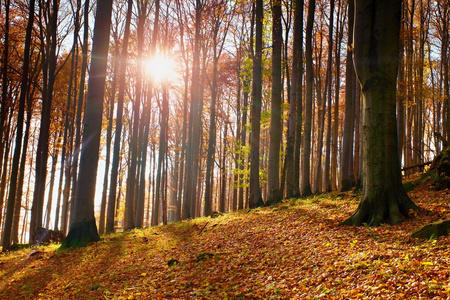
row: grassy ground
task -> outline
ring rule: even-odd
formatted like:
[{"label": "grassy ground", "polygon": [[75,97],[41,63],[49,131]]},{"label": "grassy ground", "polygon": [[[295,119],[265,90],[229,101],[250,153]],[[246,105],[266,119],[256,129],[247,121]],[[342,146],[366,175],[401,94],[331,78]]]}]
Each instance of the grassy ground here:
[{"label": "grassy ground", "polygon": [[0,299],[38,298],[47,299],[305,299],[423,298],[450,298],[450,236],[434,240],[419,240],[409,237],[412,230],[431,221],[450,218],[450,190],[435,191],[427,187],[419,187],[408,194],[423,209],[410,220],[395,226],[381,226],[374,228],[337,226],[356,209],[359,198],[352,194],[329,194],[304,200],[291,201],[277,206],[248,211],[232,212],[216,218],[203,218],[142,230],[136,230],[104,236],[101,242],[89,244],[86,248],[58,251],[58,245],[28,249],[0,255]]}]

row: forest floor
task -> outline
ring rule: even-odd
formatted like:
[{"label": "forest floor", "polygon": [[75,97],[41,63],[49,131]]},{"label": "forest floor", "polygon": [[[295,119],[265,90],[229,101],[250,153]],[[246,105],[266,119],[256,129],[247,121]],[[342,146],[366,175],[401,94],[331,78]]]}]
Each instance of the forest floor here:
[{"label": "forest floor", "polygon": [[448,299],[450,295],[450,236],[442,237],[437,240],[419,240],[410,237],[413,229],[440,219],[450,219],[450,190],[436,191],[425,185],[408,193],[422,211],[412,214],[412,219],[395,226],[383,225],[375,228],[339,226],[357,207],[360,196],[352,193],[332,193],[301,200],[292,200],[276,206],[227,213],[216,218],[202,218],[141,230],[135,230],[103,236],[102,241],[90,244],[86,247],[61,251],[57,245],[26,249],[0,255],[0,299],[32,298],[37,299],[321,299],[400,299]]}]

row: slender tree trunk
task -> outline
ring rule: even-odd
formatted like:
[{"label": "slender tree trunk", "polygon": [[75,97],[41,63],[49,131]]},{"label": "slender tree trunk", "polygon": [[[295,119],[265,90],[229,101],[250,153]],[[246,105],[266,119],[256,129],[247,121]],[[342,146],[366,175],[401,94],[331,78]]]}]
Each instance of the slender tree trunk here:
[{"label": "slender tree trunk", "polygon": [[255,11],[255,22],[256,26],[255,35],[255,50],[253,58],[253,70],[252,93],[251,122],[251,126],[252,130],[251,139],[250,166],[250,190],[249,207],[252,208],[262,205],[263,203],[259,179],[260,143],[260,125],[261,113],[262,91],[262,51],[263,43],[262,38],[263,16],[263,0],[256,0]]},{"label": "slender tree trunk", "polygon": [[281,105],[282,101],[282,42],[282,25],[281,21],[282,15],[281,1],[277,0],[272,0],[272,16],[273,21],[272,30],[272,53],[272,96],[270,134],[269,155],[268,178],[268,197],[267,201],[270,203],[276,203],[282,201],[282,192],[280,189],[280,155],[282,132]]},{"label": "slender tree trunk", "polygon": [[[334,0],[332,0],[330,6],[330,17],[328,47],[328,51],[327,72],[325,86],[326,84],[325,90],[327,91],[324,95],[324,103],[327,102],[327,123],[326,146],[326,150],[324,166],[324,178],[323,187],[326,192],[330,192],[332,190],[331,186],[330,177],[330,171],[331,149],[331,139],[332,131],[331,133],[332,121],[332,103],[331,99],[332,89],[332,64],[333,42],[333,34],[334,12]],[[340,74],[335,74],[337,78]],[[336,60],[340,59],[337,56]]]},{"label": "slender tree trunk", "polygon": [[[10,0],[5,0],[5,7],[4,16],[5,20],[4,29],[3,54],[2,61],[2,96],[0,112],[0,174],[2,173],[3,163],[2,159],[4,154],[5,146],[6,142],[4,138],[8,139],[8,136],[4,135],[5,126],[5,122],[9,105],[10,107],[8,96],[8,74],[9,52],[9,46],[10,8]],[[2,221],[1,216],[3,209],[3,195],[0,199],[0,222]]]},{"label": "slender tree trunk", "polygon": [[48,59],[49,64],[48,75],[48,86],[43,98],[41,116],[41,123],[36,158],[36,175],[30,224],[30,240],[32,239],[37,229],[42,227],[43,215],[43,210],[47,172],[47,165],[48,157],[51,116],[51,110],[54,86],[56,75],[56,67],[57,59],[56,55],[57,41],[57,31],[59,4],[59,0],[52,0],[52,9],[50,30],[51,34],[49,41],[50,45],[50,51]]},{"label": "slender tree trunk", "polygon": [[302,163],[301,186],[301,195],[306,196],[311,195],[310,170],[311,146],[312,109],[313,95],[313,86],[314,80],[312,56],[312,34],[314,17],[315,7],[315,0],[310,0],[308,7],[308,13],[306,29],[306,50],[305,54],[306,64],[306,98],[305,109],[304,136]]},{"label": "slender tree trunk", "polygon": [[195,36],[193,56],[191,86],[191,105],[190,109],[188,143],[186,163],[186,173],[184,194],[183,198],[184,202],[184,206],[185,218],[191,218],[196,216],[197,191],[197,185],[199,165],[199,158],[201,131],[202,131],[201,124],[201,101],[202,103],[200,87],[201,83],[200,72],[200,62],[201,40],[200,30],[202,23],[201,15],[203,10],[204,4],[202,0],[196,0],[195,9]]},{"label": "slender tree trunk", "polygon": [[[140,105],[135,99],[134,114],[134,123],[133,127],[136,130],[132,133],[130,149],[131,147],[131,156],[130,165],[128,169],[125,203],[125,229],[133,229],[135,225],[134,195],[136,178],[136,168],[137,146],[137,134],[139,119],[139,107],[136,105]],[[133,2],[132,0],[128,0],[127,3],[128,4],[127,9],[126,21],[121,60],[121,76],[119,86],[119,97],[124,97],[126,86],[126,74],[128,54],[128,46],[130,31]]]},{"label": "slender tree trunk", "polygon": [[100,215],[99,226],[99,234],[101,235],[105,233],[106,211],[107,197],[109,173],[111,154],[112,131],[114,116],[115,101],[116,87],[117,78],[118,66],[119,64],[117,58],[114,61],[114,72],[112,80],[111,93],[109,99],[109,103],[108,124],[106,136],[106,151],[105,164],[103,186]]},{"label": "slender tree trunk", "polygon": [[50,180],[49,191],[46,210],[45,215],[45,221],[43,224],[44,228],[49,228],[51,211],[52,209],[53,197],[54,183],[55,181],[56,167],[58,160],[59,153],[58,149],[52,156],[52,165],[50,175]]},{"label": "slender tree trunk", "polygon": [[296,97],[297,107],[297,116],[295,128],[296,136],[294,146],[294,168],[293,172],[294,176],[294,183],[293,190],[294,196],[300,196],[300,165],[302,134],[302,128],[303,120],[302,122],[303,104],[303,37],[303,27],[304,5],[304,0],[297,0],[298,14],[298,20],[299,24],[296,26],[294,24],[294,32],[297,27],[297,33],[293,35],[298,37],[299,41],[298,42],[299,49],[298,50],[298,64],[297,68],[299,73],[297,81],[297,93]]},{"label": "slender tree trunk", "polygon": [[223,137],[223,141],[222,158],[220,170],[221,170],[221,189],[219,201],[219,209],[218,207],[219,212],[225,212],[226,210],[226,183],[227,179],[226,168],[227,146],[227,142],[228,124],[226,120],[225,119],[224,125],[225,127]]},{"label": "slender tree trunk", "polygon": [[[82,113],[84,104],[85,90],[85,86],[86,74],[88,62],[88,39],[89,35],[88,18],[84,18],[84,29],[83,38],[82,53],[83,57],[82,62],[80,78],[80,82],[78,96],[76,107],[76,124],[75,141],[74,145],[71,169],[72,181],[71,183],[72,187],[71,191],[70,210],[73,211],[75,202],[75,198],[77,189],[78,175],[78,165],[80,152],[82,129],[81,125],[82,121]],[[84,6],[85,14],[86,16],[86,11],[89,11],[89,0],[86,0]],[[67,226],[67,216],[65,217],[64,228],[68,227]],[[71,225],[73,215],[71,212],[70,217],[70,223]],[[69,208],[67,204],[65,214],[66,215]],[[68,194],[70,189],[67,189]]]},{"label": "slender tree trunk", "polygon": [[119,71],[120,76],[119,83],[116,124],[113,158],[111,173],[110,188],[110,192],[107,207],[106,229],[106,233],[114,232],[114,222],[117,192],[118,174],[120,159],[121,138],[123,125],[123,119],[124,99],[126,84],[126,74],[128,41],[131,18],[130,0],[128,0],[128,8],[126,20],[126,31],[124,36]]},{"label": "slender tree trunk", "polygon": [[[58,192],[54,224],[54,230],[58,230],[61,206],[61,200],[63,193],[64,195],[63,188],[64,172],[66,167],[70,169],[70,154],[73,141],[69,132],[72,133],[73,113],[71,110],[72,104],[72,96],[75,100],[76,92],[74,92],[75,96],[74,96],[72,91],[76,91],[76,66],[78,62],[78,48],[79,20],[79,13],[81,6],[81,1],[77,0],[77,4],[74,19],[74,31],[71,60],[71,68],[69,80],[67,103],[64,113],[64,120],[65,118],[64,126],[63,143],[61,157],[60,171],[59,175]],[[69,180],[70,172],[67,172],[66,181]]]},{"label": "slender tree trunk", "polygon": [[12,243],[19,243],[18,234],[19,230],[20,214],[23,192],[23,187],[25,175],[26,160],[27,156],[26,155],[28,148],[28,144],[29,140],[30,130],[32,115],[32,98],[33,92],[27,95],[27,113],[26,126],[24,135],[20,166],[18,182],[16,198],[14,210],[13,224],[12,231]]},{"label": "slender tree trunk", "polygon": [[286,161],[285,165],[286,171],[286,198],[290,198],[295,196],[294,187],[298,186],[299,178],[295,176],[294,172],[295,158],[294,160],[295,155],[294,150],[296,137],[300,135],[300,133],[296,131],[296,125],[298,110],[301,110],[297,102],[298,93],[301,93],[301,81],[299,85],[300,68],[299,53],[302,41],[300,39],[299,32],[303,30],[302,25],[303,20],[300,19],[300,10],[303,10],[302,1],[293,0],[294,12],[294,31],[293,44],[292,73],[290,86],[289,118],[288,116],[288,129],[286,145]]},{"label": "slender tree trunk", "polygon": [[[152,85],[149,83],[147,95],[143,97],[143,105],[142,121],[140,125],[141,136],[140,141],[140,156],[141,160],[140,172],[138,172],[139,184],[139,188],[137,197],[136,218],[136,227],[144,227],[144,215],[146,180],[147,152],[149,129],[149,120]],[[145,33],[145,26],[148,8],[148,1],[138,1],[138,26],[137,30],[138,38],[138,56],[141,60],[143,57]],[[152,49],[155,49],[156,39],[158,34],[159,12],[160,5],[159,0],[157,0],[155,4],[155,21],[152,39]],[[142,82],[139,77],[143,70],[138,70],[138,80],[136,89],[140,92],[137,96],[141,97]]]},{"label": "slender tree trunk", "polygon": [[169,116],[167,83],[164,83],[163,92],[162,106],[161,112],[160,139],[159,144],[158,163],[157,168],[155,192],[155,205],[153,208],[152,218],[153,220],[153,226],[157,226],[160,220],[159,211],[163,202],[162,200],[164,193],[164,186],[161,182],[163,181],[164,174],[163,173],[164,163],[166,155],[167,150],[168,126]]},{"label": "slender tree trunk", "polygon": [[209,216],[212,211],[212,188],[214,179],[213,168],[215,160],[216,140],[216,111],[217,89],[217,70],[219,58],[217,54],[217,35],[219,29],[217,25],[214,32],[213,65],[213,71],[211,91],[211,106],[210,119],[209,136],[208,145],[207,160],[205,180],[205,199],[204,210],[203,212],[204,216]]},{"label": "slender tree trunk", "polygon": [[334,123],[333,128],[332,148],[331,171],[331,184],[332,190],[337,190],[338,188],[337,180],[338,176],[338,161],[339,127],[339,109],[340,87],[341,61],[340,62],[341,52],[341,44],[343,36],[343,26],[346,14],[345,15],[346,10],[342,11],[342,4],[341,0],[338,0],[338,6],[336,35],[335,58],[336,62],[335,69],[335,98],[333,116]]},{"label": "slender tree trunk", "polygon": [[[28,90],[28,79],[30,56],[31,36],[34,18],[35,1],[31,0],[30,3],[26,34],[24,45],[24,58],[22,72],[21,86],[19,100],[19,108],[17,116],[17,128],[16,139],[10,178],[10,186],[5,217],[4,228],[3,226],[2,251],[7,251],[11,245],[11,235],[13,222],[14,208],[14,203],[16,198],[18,173],[20,158],[22,147],[22,139],[23,123],[26,98]],[[4,163],[4,168],[6,168]]]},{"label": "slender tree trunk", "polygon": [[341,191],[347,191],[356,185],[356,180],[353,171],[353,148],[355,121],[354,114],[355,116],[355,107],[354,109],[355,98],[353,84],[355,79],[353,61],[352,59],[353,55],[353,40],[354,6],[354,2],[349,0],[348,9],[348,25],[347,50],[346,73],[346,77],[345,81],[347,82],[345,90],[345,108],[342,151],[341,178]]}]

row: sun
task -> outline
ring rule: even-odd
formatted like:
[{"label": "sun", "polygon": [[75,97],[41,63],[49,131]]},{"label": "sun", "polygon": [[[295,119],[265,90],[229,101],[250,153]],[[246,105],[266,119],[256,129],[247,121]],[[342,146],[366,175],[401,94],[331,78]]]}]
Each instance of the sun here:
[{"label": "sun", "polygon": [[152,81],[156,83],[166,83],[171,81],[175,79],[177,75],[175,68],[175,63],[173,59],[169,56],[162,53],[158,53],[144,62],[144,65],[146,72]]}]

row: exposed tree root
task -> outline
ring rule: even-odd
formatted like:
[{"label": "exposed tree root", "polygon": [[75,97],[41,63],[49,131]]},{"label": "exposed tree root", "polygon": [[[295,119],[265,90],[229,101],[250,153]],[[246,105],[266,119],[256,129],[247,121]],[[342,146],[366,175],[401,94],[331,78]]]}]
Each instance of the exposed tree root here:
[{"label": "exposed tree root", "polygon": [[377,226],[386,223],[393,225],[397,224],[403,220],[409,218],[408,210],[419,210],[419,207],[408,197],[404,191],[402,192],[381,192],[374,196],[365,196],[360,203],[358,208],[348,219],[341,223],[341,225],[360,226],[364,224],[371,226]]},{"label": "exposed tree root", "polygon": [[87,221],[87,220],[80,223],[72,224],[70,227],[69,233],[64,241],[61,246],[61,248],[80,247],[84,247],[90,242],[100,241],[100,238],[96,226],[95,219],[94,219]]}]

